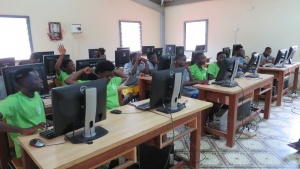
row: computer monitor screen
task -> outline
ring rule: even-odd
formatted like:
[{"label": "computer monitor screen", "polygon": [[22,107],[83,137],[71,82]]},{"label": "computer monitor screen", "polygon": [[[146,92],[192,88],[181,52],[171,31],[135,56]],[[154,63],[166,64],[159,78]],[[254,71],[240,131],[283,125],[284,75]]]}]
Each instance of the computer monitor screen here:
[{"label": "computer monitor screen", "polygon": [[154,46],[142,46],[142,55],[146,55],[150,52],[153,52]]},{"label": "computer monitor screen", "polygon": [[[99,63],[106,60],[106,58],[95,58],[91,59],[77,60],[76,61],[76,71],[78,71],[86,67],[90,67],[94,69],[95,70],[98,63]],[[82,80],[96,80],[98,78],[95,74],[91,73],[93,74],[87,74],[89,75],[84,74],[78,79]]]},{"label": "computer monitor screen", "polygon": [[128,47],[121,47],[117,48],[117,50],[130,50],[130,48]]},{"label": "computer monitor screen", "polygon": [[154,48],[153,51],[156,55],[158,59],[160,58],[163,53],[163,48]]},{"label": "computer monitor screen", "polygon": [[[14,57],[11,57],[7,58],[0,58],[0,68],[1,68],[9,66],[15,66],[15,58]],[[0,74],[1,76],[1,72],[0,70]]]},{"label": "computer monitor screen", "polygon": [[[152,108],[156,108],[164,104],[166,108],[167,107],[170,107],[170,101],[172,104],[175,100],[177,103],[177,99],[180,98],[180,93],[183,85],[183,79],[182,81],[183,74],[185,67],[180,67],[182,68],[177,68],[153,72],[152,77],[152,84],[150,96],[150,107]],[[170,113],[174,111],[175,109],[177,110],[181,108],[182,109],[180,105],[178,105],[175,102],[177,109],[175,107],[174,109],[170,108],[166,113]],[[160,108],[159,111],[163,111]],[[176,78],[176,74],[178,75]]]},{"label": "computer monitor screen", "polygon": [[166,45],[166,47],[165,54],[174,55],[176,54],[176,45]]},{"label": "computer monitor screen", "polygon": [[231,53],[231,49],[228,47],[224,47],[222,50],[222,51],[226,56],[226,58],[229,58]]},{"label": "computer monitor screen", "polygon": [[3,67],[2,70],[4,82],[7,94],[8,95],[10,95],[16,93],[20,90],[20,86],[15,82],[14,77],[17,70],[24,68],[31,68],[35,69],[38,73],[40,78],[43,82],[43,88],[39,93],[42,95],[49,94],[48,85],[45,67],[44,63],[39,63],[35,64],[30,64],[15,66]]},{"label": "computer monitor screen", "polygon": [[[54,76],[56,72],[55,71],[55,65],[57,61],[60,56],[61,55],[44,55],[44,58],[43,58],[46,69],[46,72],[48,76]],[[64,55],[64,59],[69,59],[70,57],[70,55]]]},{"label": "computer monitor screen", "polygon": [[[53,119],[54,133],[55,136],[59,136],[83,127],[87,120],[87,115],[92,112],[93,116],[92,119],[96,122],[106,119],[106,87],[107,83],[105,79],[96,80],[72,85],[53,88],[51,92],[52,96]],[[66,135],[67,138],[73,142],[77,143],[86,141],[92,138],[83,138],[83,131],[79,131],[79,133],[77,132]],[[91,98],[90,95],[87,95],[86,90],[92,88],[96,88],[94,98]],[[84,129],[88,131],[88,134],[93,132],[92,129],[95,125],[88,120],[88,128]],[[91,106],[90,103],[94,103]]]},{"label": "computer monitor screen", "polygon": [[255,52],[255,53],[252,54],[251,58],[248,63],[246,68],[242,70],[244,74],[245,73],[248,72],[252,73],[250,75],[246,75],[246,77],[251,78],[257,78],[260,76],[257,74],[257,70],[259,66],[261,60],[261,56],[260,54]]},{"label": "computer monitor screen", "polygon": [[292,62],[293,57],[296,52],[298,48],[298,46],[291,46],[289,49],[287,59],[289,64],[292,64],[293,60]]},{"label": "computer monitor screen", "polygon": [[158,69],[159,70],[164,70],[172,68],[174,64],[175,55],[163,55],[159,58]]},{"label": "computer monitor screen", "polygon": [[276,67],[284,67],[285,60],[287,59],[287,49],[280,49],[282,50],[278,50],[277,56],[276,56],[274,64]]},{"label": "computer monitor screen", "polygon": [[193,53],[192,51],[191,64],[192,65],[196,63],[196,57],[195,57],[197,53],[204,53],[201,51],[194,51]]},{"label": "computer monitor screen", "polygon": [[227,58],[223,60],[221,64],[220,69],[217,75],[215,82],[211,83],[214,84],[218,84],[227,87],[233,87],[237,85],[237,84],[238,83],[234,82],[234,78],[235,78],[238,67],[238,63],[239,61],[235,59],[229,58]]},{"label": "computer monitor screen", "polygon": [[54,51],[46,51],[42,52],[36,52],[39,56],[39,62],[42,63],[43,63],[43,56],[46,55],[54,55]]},{"label": "computer monitor screen", "polygon": [[184,54],[184,46],[176,46],[176,55],[180,54]]},{"label": "computer monitor screen", "polygon": [[196,45],[195,50],[196,51],[200,51],[205,52],[206,50],[206,45]]},{"label": "computer monitor screen", "polygon": [[90,58],[97,58],[99,51],[99,49],[88,49],[89,57]]},{"label": "computer monitor screen", "polygon": [[127,63],[128,63],[130,59],[129,60],[130,51],[128,50],[119,50],[115,51],[115,66],[116,68],[121,67],[122,67]]},{"label": "computer monitor screen", "polygon": [[232,50],[232,56],[236,55],[235,54],[235,50],[236,46],[242,45],[240,44],[234,44]]}]

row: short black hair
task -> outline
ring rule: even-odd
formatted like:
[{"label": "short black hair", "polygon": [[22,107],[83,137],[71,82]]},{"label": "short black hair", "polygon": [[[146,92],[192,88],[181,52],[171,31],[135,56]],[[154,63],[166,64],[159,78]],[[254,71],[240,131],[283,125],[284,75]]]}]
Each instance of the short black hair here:
[{"label": "short black hair", "polygon": [[30,76],[30,72],[35,71],[33,68],[20,68],[22,69],[18,69],[15,74],[14,77],[16,83],[21,86],[22,81],[27,77]]},{"label": "short black hair", "polygon": [[183,57],[187,57],[183,54],[178,54],[175,56],[175,60],[179,59]]},{"label": "short black hair", "polygon": [[131,62],[132,58],[137,56],[139,54],[136,52],[132,52],[134,53],[131,53],[129,57]]},{"label": "short black hair", "polygon": [[63,59],[62,66],[63,68],[67,68],[67,67],[70,62],[74,62],[70,59],[65,59],[64,61]]},{"label": "short black hair", "polygon": [[205,54],[201,52],[196,52],[194,56],[195,58],[196,59],[197,59],[201,56]]},{"label": "short black hair", "polygon": [[265,50],[271,50],[271,48],[270,47],[266,47]]},{"label": "short black hair", "polygon": [[96,67],[95,73],[97,74],[99,73],[103,73],[107,71],[113,71],[115,68],[114,64],[110,61],[106,60],[105,61],[99,62]]},{"label": "short black hair", "polygon": [[242,45],[239,45],[235,46],[235,47],[234,51],[237,52],[238,51],[242,48],[244,47]]},{"label": "short black hair", "polygon": [[150,52],[148,53],[147,54],[147,58],[149,61],[152,57],[152,55],[156,54],[154,52]]},{"label": "short black hair", "polygon": [[105,51],[107,51],[103,48],[99,48],[98,51],[100,55],[105,55]]},{"label": "short black hair", "polygon": [[39,59],[40,58],[40,54],[39,54],[35,52],[30,55],[30,59]]},{"label": "short black hair", "polygon": [[224,54],[227,55],[223,52],[218,52],[217,55],[217,59],[220,55]]}]

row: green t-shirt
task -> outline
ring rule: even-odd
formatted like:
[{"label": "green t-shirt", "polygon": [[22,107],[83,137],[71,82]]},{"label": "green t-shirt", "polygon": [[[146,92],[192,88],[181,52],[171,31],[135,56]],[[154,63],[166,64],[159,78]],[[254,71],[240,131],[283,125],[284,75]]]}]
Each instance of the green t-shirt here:
[{"label": "green t-shirt", "polygon": [[198,64],[193,64],[193,65],[189,67],[189,68],[194,79],[195,80],[197,81],[202,80],[207,80],[207,70],[206,68],[202,66],[202,70],[200,70],[198,66],[196,65]]},{"label": "green t-shirt", "polygon": [[213,63],[212,63],[208,66],[207,73],[213,75],[214,79],[216,78],[220,69],[216,62],[215,62]]},{"label": "green t-shirt", "polygon": [[[46,122],[46,119],[44,109],[44,105],[40,96],[37,91],[36,93],[35,91],[34,97],[30,98],[26,96],[23,93],[19,92],[17,93],[9,96],[4,100],[0,103],[0,111],[8,124],[22,128],[28,128],[36,125],[40,123],[41,122]],[[17,158],[21,157],[20,146],[16,136],[18,136],[22,135],[19,133],[12,133],[10,132],[9,134],[13,141],[14,142],[15,150]]]},{"label": "green t-shirt", "polygon": [[[107,85],[107,91],[106,108],[107,110],[115,108],[121,106],[119,105],[118,94],[118,86],[121,85],[122,81],[123,80],[119,77],[113,77]],[[83,80],[78,80],[78,83],[88,82],[87,81]]]},{"label": "green t-shirt", "polygon": [[66,86],[68,84],[64,84],[66,83],[64,82],[66,78],[67,79],[69,75],[65,72],[61,70],[59,76],[57,73],[56,76],[59,80],[61,82],[62,86]]}]

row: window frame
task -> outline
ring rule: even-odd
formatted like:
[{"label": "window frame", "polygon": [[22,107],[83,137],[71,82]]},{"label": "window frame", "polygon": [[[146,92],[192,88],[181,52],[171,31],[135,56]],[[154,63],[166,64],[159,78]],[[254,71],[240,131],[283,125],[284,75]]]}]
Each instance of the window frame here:
[{"label": "window frame", "polygon": [[[204,45],[206,46],[205,51],[203,52],[207,52],[208,46],[208,19],[203,19],[199,20],[194,20],[188,21],[184,21],[184,43],[185,51],[190,52],[196,51],[194,50],[186,50],[186,41],[187,41],[186,37],[187,39],[186,35],[187,31],[186,29],[187,29],[186,27],[188,23],[199,22],[205,22],[206,25],[205,26],[206,31],[205,36],[205,44],[203,44]],[[202,44],[198,44],[201,45]]]},{"label": "window frame", "polygon": [[[122,22],[129,23],[138,23],[140,26],[140,38],[139,51],[141,51],[142,45],[142,22],[140,21],[133,21],[123,20],[119,20],[119,31],[120,43],[120,47],[129,47],[127,46],[122,46],[122,25],[121,27],[122,23]],[[138,52],[136,51],[132,51],[130,48],[130,52]]]},{"label": "window frame", "polygon": [[[30,22],[30,18],[29,16],[15,15],[1,15],[0,13],[0,17],[7,18],[21,18],[26,19],[27,28],[29,41],[30,48],[31,54],[33,51],[33,47],[32,36]],[[15,58],[16,61],[19,61],[23,59]]]}]

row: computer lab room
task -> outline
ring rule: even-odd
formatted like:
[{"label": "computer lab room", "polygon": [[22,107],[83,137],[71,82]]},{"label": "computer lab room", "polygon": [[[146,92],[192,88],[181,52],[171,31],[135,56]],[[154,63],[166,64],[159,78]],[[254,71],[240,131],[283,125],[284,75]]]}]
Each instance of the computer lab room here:
[{"label": "computer lab room", "polygon": [[200,168],[215,169],[267,169],[284,168],[295,169],[300,168],[300,94],[299,90],[300,44],[299,0],[90,0],[54,0],[50,1],[30,0],[0,0],[0,169],[43,169],[64,168],[81,169],[85,168],[106,169],[168,169],[183,168],[196,169]]}]

